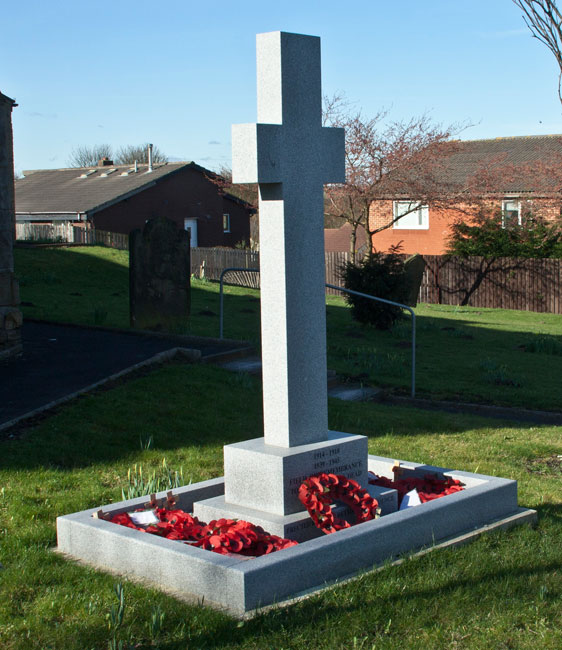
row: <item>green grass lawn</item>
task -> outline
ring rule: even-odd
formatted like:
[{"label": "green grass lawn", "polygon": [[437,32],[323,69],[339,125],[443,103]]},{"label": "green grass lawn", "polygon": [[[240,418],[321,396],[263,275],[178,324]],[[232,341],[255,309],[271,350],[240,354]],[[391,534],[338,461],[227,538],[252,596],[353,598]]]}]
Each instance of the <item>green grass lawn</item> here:
[{"label": "green grass lawn", "polygon": [[[152,589],[124,581],[125,609],[123,624],[115,636],[130,648],[299,648],[433,648],[559,648],[562,644],[560,613],[562,605],[562,501],[561,428],[544,426],[522,427],[475,417],[435,413],[368,403],[358,404],[330,401],[330,428],[369,436],[369,453],[514,478],[519,482],[519,504],[539,510],[538,528],[524,527],[488,535],[467,546],[433,553],[358,579],[283,610],[267,612],[243,624],[205,606],[188,605]],[[112,636],[110,611],[118,603],[112,587],[120,579],[73,563],[53,554],[56,516],[119,500],[129,486],[128,471],[142,466],[144,475],[168,476],[161,464],[195,482],[222,474],[222,444],[261,435],[261,398],[258,380],[202,365],[171,365],[108,391],[86,396],[65,407],[17,439],[1,442],[0,467],[0,608],[0,648],[72,649],[107,648]]]},{"label": "green grass lawn", "polygon": [[[509,405],[535,409],[562,410],[562,398],[559,379],[562,375],[562,316],[518,311],[422,304],[416,309],[417,323],[417,395],[433,398]],[[99,247],[76,247],[71,248],[16,249],[16,271],[20,279],[24,316],[30,318],[128,328],[128,252]],[[411,377],[411,328],[409,315],[397,324],[392,332],[380,332],[353,322],[349,309],[340,297],[327,297],[328,365],[346,379],[383,387],[399,394],[409,394]],[[259,292],[239,287],[226,287],[225,304],[225,336],[259,343]],[[216,337],[219,332],[219,288],[217,283],[193,280],[191,316],[183,331],[192,334]]]},{"label": "green grass lawn", "polygon": [[[202,605],[188,605],[162,593],[68,561],[52,552],[56,542],[55,517],[121,499],[134,480],[154,474],[165,486],[171,472],[193,482],[222,475],[222,445],[262,434],[261,390],[257,379],[208,366],[173,364],[109,390],[81,397],[37,424],[0,443],[0,645],[1,649],[105,649],[121,642],[123,648],[181,650],[186,648],[327,649],[557,649],[562,647],[562,442],[562,427],[517,425],[508,422],[367,403],[329,402],[330,428],[369,436],[369,453],[517,479],[520,505],[538,509],[539,525],[490,534],[464,547],[439,551],[361,577],[284,609],[265,612],[243,623]],[[560,317],[495,310],[454,309],[428,305],[419,307],[420,384],[427,393],[454,396],[468,387],[468,397],[508,402],[511,394],[522,405],[546,374],[555,379],[560,358],[551,342],[559,342]],[[90,323],[127,327],[127,255],[107,249],[16,250],[18,268],[26,317]],[[341,300],[328,299],[330,365],[351,376],[375,373],[378,380],[405,392],[408,383],[393,370],[390,361],[369,368],[366,358],[395,354],[407,366],[407,321],[393,333],[372,332],[354,324]],[[226,335],[257,340],[259,312],[256,293],[245,289],[228,289]],[[217,286],[198,282],[194,283],[192,316],[188,328],[193,333],[215,335],[218,329]],[[484,372],[533,373],[520,386],[486,383]],[[123,584],[125,608],[121,627],[115,631],[116,583]],[[557,391],[549,388],[543,404],[559,408]],[[439,381],[431,363],[441,364]],[[480,359],[490,360],[480,369]]]}]

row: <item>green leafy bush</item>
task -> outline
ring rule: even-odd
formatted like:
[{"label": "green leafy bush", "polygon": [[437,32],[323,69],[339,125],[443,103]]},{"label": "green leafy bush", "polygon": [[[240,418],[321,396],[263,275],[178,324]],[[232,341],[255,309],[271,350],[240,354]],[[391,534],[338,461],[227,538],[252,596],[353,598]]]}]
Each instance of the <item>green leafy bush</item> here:
[{"label": "green leafy bush", "polygon": [[520,258],[562,258],[562,230],[559,222],[549,223],[539,216],[528,212],[522,215],[521,223],[506,222],[500,210],[493,212],[483,209],[470,220],[461,219],[452,225],[447,253],[461,257],[480,256],[487,258],[501,257]]},{"label": "green leafy bush", "polygon": [[[349,262],[342,267],[341,274],[345,287],[350,290],[356,291],[395,302],[405,303],[408,295],[408,287],[407,278],[403,262],[396,252],[391,251],[390,253],[372,252],[357,264]],[[352,310],[353,318],[361,323],[374,325],[377,329],[386,330],[391,329],[394,323],[402,314],[401,308],[346,293],[345,298]]]}]

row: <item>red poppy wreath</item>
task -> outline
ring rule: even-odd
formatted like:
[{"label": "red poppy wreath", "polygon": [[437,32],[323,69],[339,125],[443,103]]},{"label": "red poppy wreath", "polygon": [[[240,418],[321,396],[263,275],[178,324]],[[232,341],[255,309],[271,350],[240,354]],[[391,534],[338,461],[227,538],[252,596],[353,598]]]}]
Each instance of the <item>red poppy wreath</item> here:
[{"label": "red poppy wreath", "polygon": [[298,495],[300,500],[306,508],[315,525],[326,535],[351,526],[349,522],[335,516],[332,507],[334,501],[342,502],[350,507],[354,514],[357,524],[376,518],[380,513],[377,500],[370,496],[357,482],[342,475],[319,473],[308,478],[300,486]]}]

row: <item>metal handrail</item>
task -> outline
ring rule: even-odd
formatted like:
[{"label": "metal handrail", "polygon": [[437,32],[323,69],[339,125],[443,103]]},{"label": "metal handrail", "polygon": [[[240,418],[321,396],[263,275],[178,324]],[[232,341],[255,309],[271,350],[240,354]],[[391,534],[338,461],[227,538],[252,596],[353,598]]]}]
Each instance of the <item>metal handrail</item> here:
[{"label": "metal handrail", "polygon": [[339,290],[346,293],[392,305],[409,311],[412,317],[412,341],[411,345],[412,349],[412,360],[411,383],[411,395],[413,399],[415,396],[415,379],[416,357],[416,319],[414,310],[410,306],[370,295],[334,285],[328,284],[326,283],[326,287]]},{"label": "metal handrail", "polygon": [[[326,283],[325,286],[329,288],[341,291],[341,292],[357,296],[395,306],[409,311],[412,317],[412,360],[411,383],[411,396],[415,398],[415,380],[416,358],[416,318],[415,313],[412,307],[399,303],[342,287]],[[223,280],[225,275],[230,272],[239,271],[259,273],[259,269],[255,269],[236,267],[228,267],[223,270],[220,276],[220,317],[219,315],[220,331],[219,338],[223,339]]]}]

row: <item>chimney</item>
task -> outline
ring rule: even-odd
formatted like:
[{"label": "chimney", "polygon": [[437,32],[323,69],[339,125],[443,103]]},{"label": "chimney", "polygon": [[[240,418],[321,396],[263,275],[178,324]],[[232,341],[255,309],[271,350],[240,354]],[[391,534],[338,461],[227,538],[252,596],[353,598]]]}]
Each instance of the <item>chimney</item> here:
[{"label": "chimney", "polygon": [[148,147],[148,172],[154,171],[153,170],[153,144],[148,144],[147,149]]},{"label": "chimney", "polygon": [[107,156],[99,160],[98,165],[98,166],[102,167],[109,166],[113,166],[114,164],[112,160],[110,160]]}]

